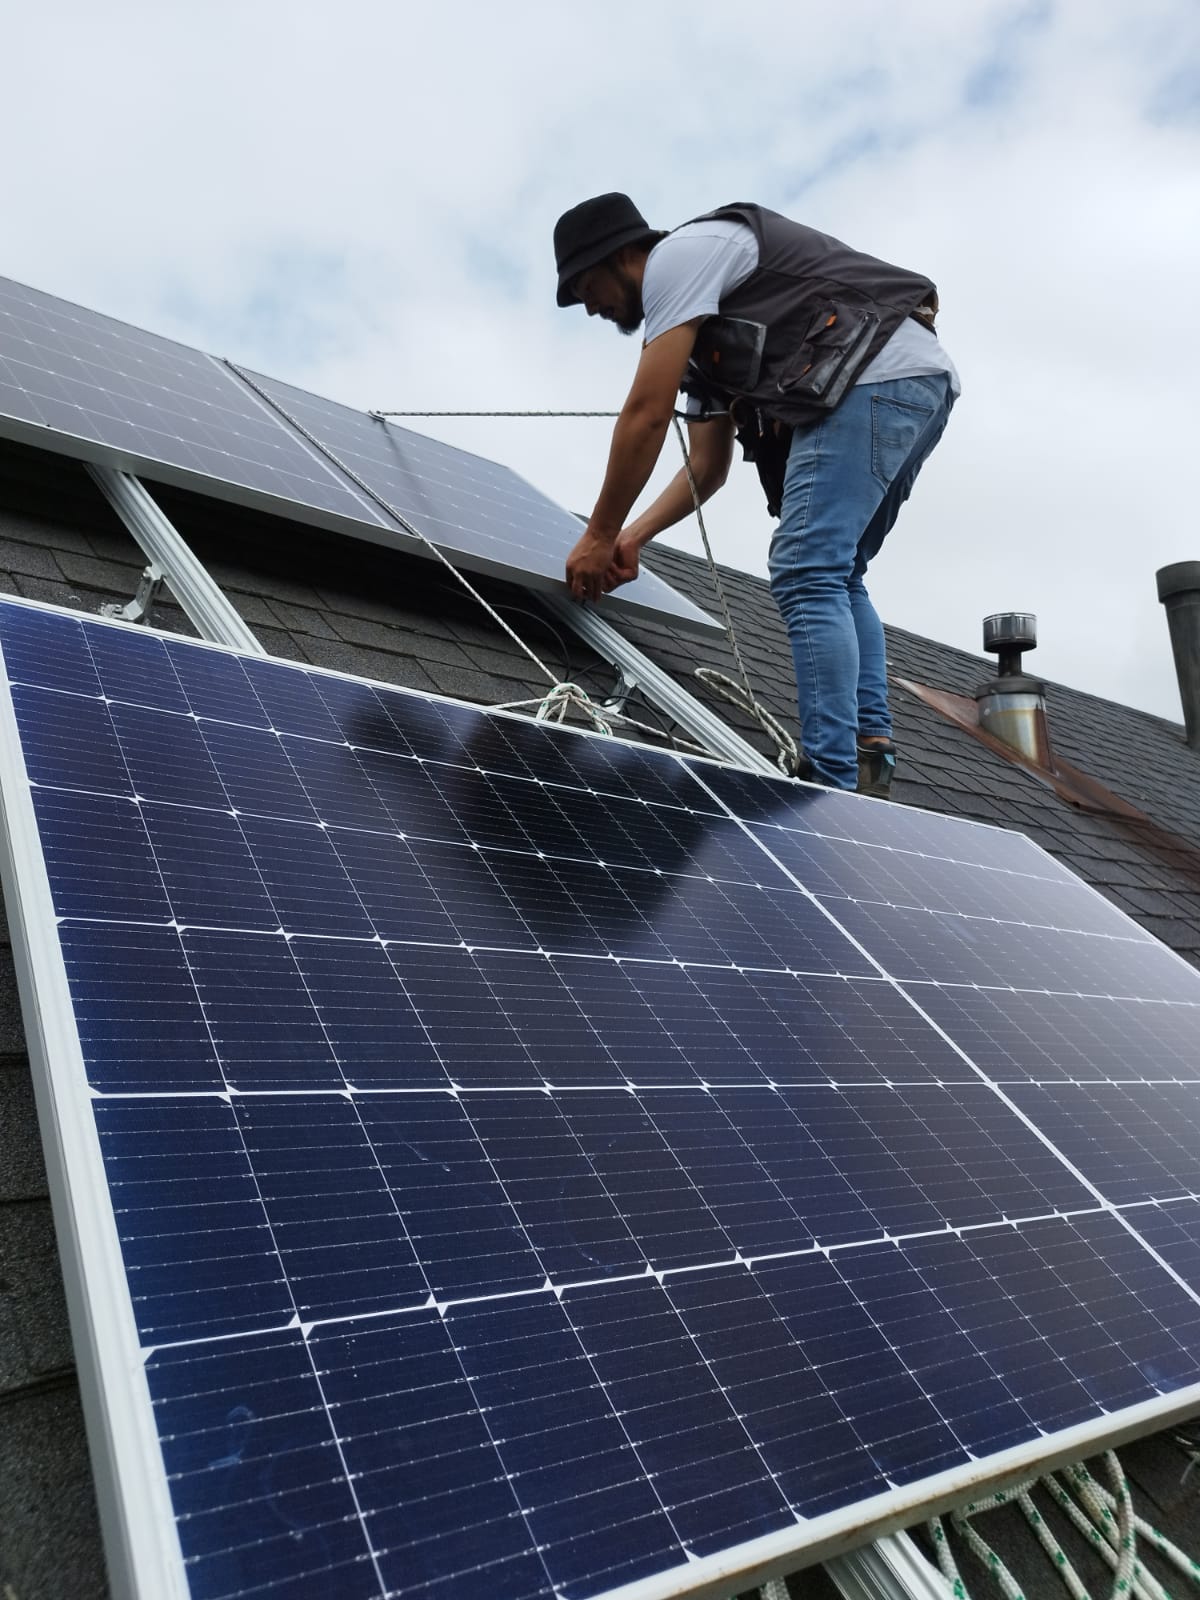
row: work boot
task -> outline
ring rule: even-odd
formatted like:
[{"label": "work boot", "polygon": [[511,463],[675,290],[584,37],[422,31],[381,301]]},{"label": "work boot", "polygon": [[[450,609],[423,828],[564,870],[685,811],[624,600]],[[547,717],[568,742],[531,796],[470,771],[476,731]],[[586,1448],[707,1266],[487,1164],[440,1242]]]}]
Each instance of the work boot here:
[{"label": "work boot", "polygon": [[860,740],[857,745],[858,774],[857,793],[890,800],[890,790],[896,762],[896,747],[890,739],[885,742],[866,744]]}]

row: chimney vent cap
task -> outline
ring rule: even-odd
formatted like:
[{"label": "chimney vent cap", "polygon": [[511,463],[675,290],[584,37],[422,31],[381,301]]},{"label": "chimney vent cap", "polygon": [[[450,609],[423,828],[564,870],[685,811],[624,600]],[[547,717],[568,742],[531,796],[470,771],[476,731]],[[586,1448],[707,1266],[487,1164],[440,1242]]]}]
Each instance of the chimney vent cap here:
[{"label": "chimney vent cap", "polygon": [[1164,566],[1156,572],[1158,599],[1163,602],[1177,595],[1200,590],[1200,561],[1183,561]]},{"label": "chimney vent cap", "polygon": [[1021,651],[1035,648],[1037,641],[1036,614],[1012,612],[992,614],[983,620],[983,640],[985,652],[993,653],[1014,649]]}]

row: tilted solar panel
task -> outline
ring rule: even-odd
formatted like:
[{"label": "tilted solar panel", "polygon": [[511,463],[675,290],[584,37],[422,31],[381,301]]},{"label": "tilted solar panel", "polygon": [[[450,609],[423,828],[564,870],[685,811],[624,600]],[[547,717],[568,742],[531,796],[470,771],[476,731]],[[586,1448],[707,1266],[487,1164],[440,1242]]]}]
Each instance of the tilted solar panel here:
[{"label": "tilted solar panel", "polygon": [[[577,519],[505,467],[305,392],[218,361],[208,354],[0,277],[0,435],[130,471],[311,524],[419,553],[424,549],[403,526],[278,412],[281,404],[428,539],[465,568],[562,591],[565,561],[581,530]],[[646,570],[601,607],[670,616],[677,625],[705,630],[717,627],[712,618]]]},{"label": "tilted solar panel", "polygon": [[362,494],[217,361],[202,352],[8,280],[0,278],[0,425],[7,436],[91,460],[98,460],[234,499],[238,491],[273,510],[301,508],[383,526],[385,518]]},{"label": "tilted solar panel", "polygon": [[747,774],[50,609],[2,603],[0,718],[8,892],[112,1560],[144,1596],[666,1596],[788,1569],[1018,1468],[1070,1457],[1200,1404],[1199,975],[1019,835]]}]

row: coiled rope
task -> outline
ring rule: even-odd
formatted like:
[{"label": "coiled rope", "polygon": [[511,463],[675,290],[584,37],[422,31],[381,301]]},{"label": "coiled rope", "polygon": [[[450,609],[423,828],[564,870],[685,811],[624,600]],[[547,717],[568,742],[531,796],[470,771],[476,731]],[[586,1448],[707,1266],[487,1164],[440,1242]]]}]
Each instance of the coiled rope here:
[{"label": "coiled rope", "polygon": [[[1114,1574],[1110,1600],[1131,1596],[1136,1600],[1172,1600],[1167,1590],[1137,1557],[1139,1536],[1190,1581],[1200,1587],[1200,1565],[1134,1511],[1128,1480],[1114,1451],[1103,1456],[1112,1485],[1110,1492],[1080,1463],[964,1506],[950,1514],[949,1524],[1008,1600],[1025,1600],[1018,1581],[974,1525],[974,1517],[1012,1503],[1019,1508],[1073,1600],[1091,1600],[1088,1591],[1032,1499],[1032,1491],[1040,1486]],[[956,1562],[943,1519],[937,1516],[926,1524],[938,1565],[958,1600],[969,1600],[969,1592]]]}]

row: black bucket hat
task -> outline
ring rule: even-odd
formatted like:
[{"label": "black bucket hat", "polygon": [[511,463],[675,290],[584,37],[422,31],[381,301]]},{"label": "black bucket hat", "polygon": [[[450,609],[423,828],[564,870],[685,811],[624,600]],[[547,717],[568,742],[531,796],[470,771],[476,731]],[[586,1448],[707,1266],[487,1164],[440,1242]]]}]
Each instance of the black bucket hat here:
[{"label": "black bucket hat", "polygon": [[625,246],[655,233],[626,194],[613,192],[586,200],[563,214],[554,228],[554,243],[558,276],[557,305],[564,307],[580,302],[568,286],[579,275]]}]

